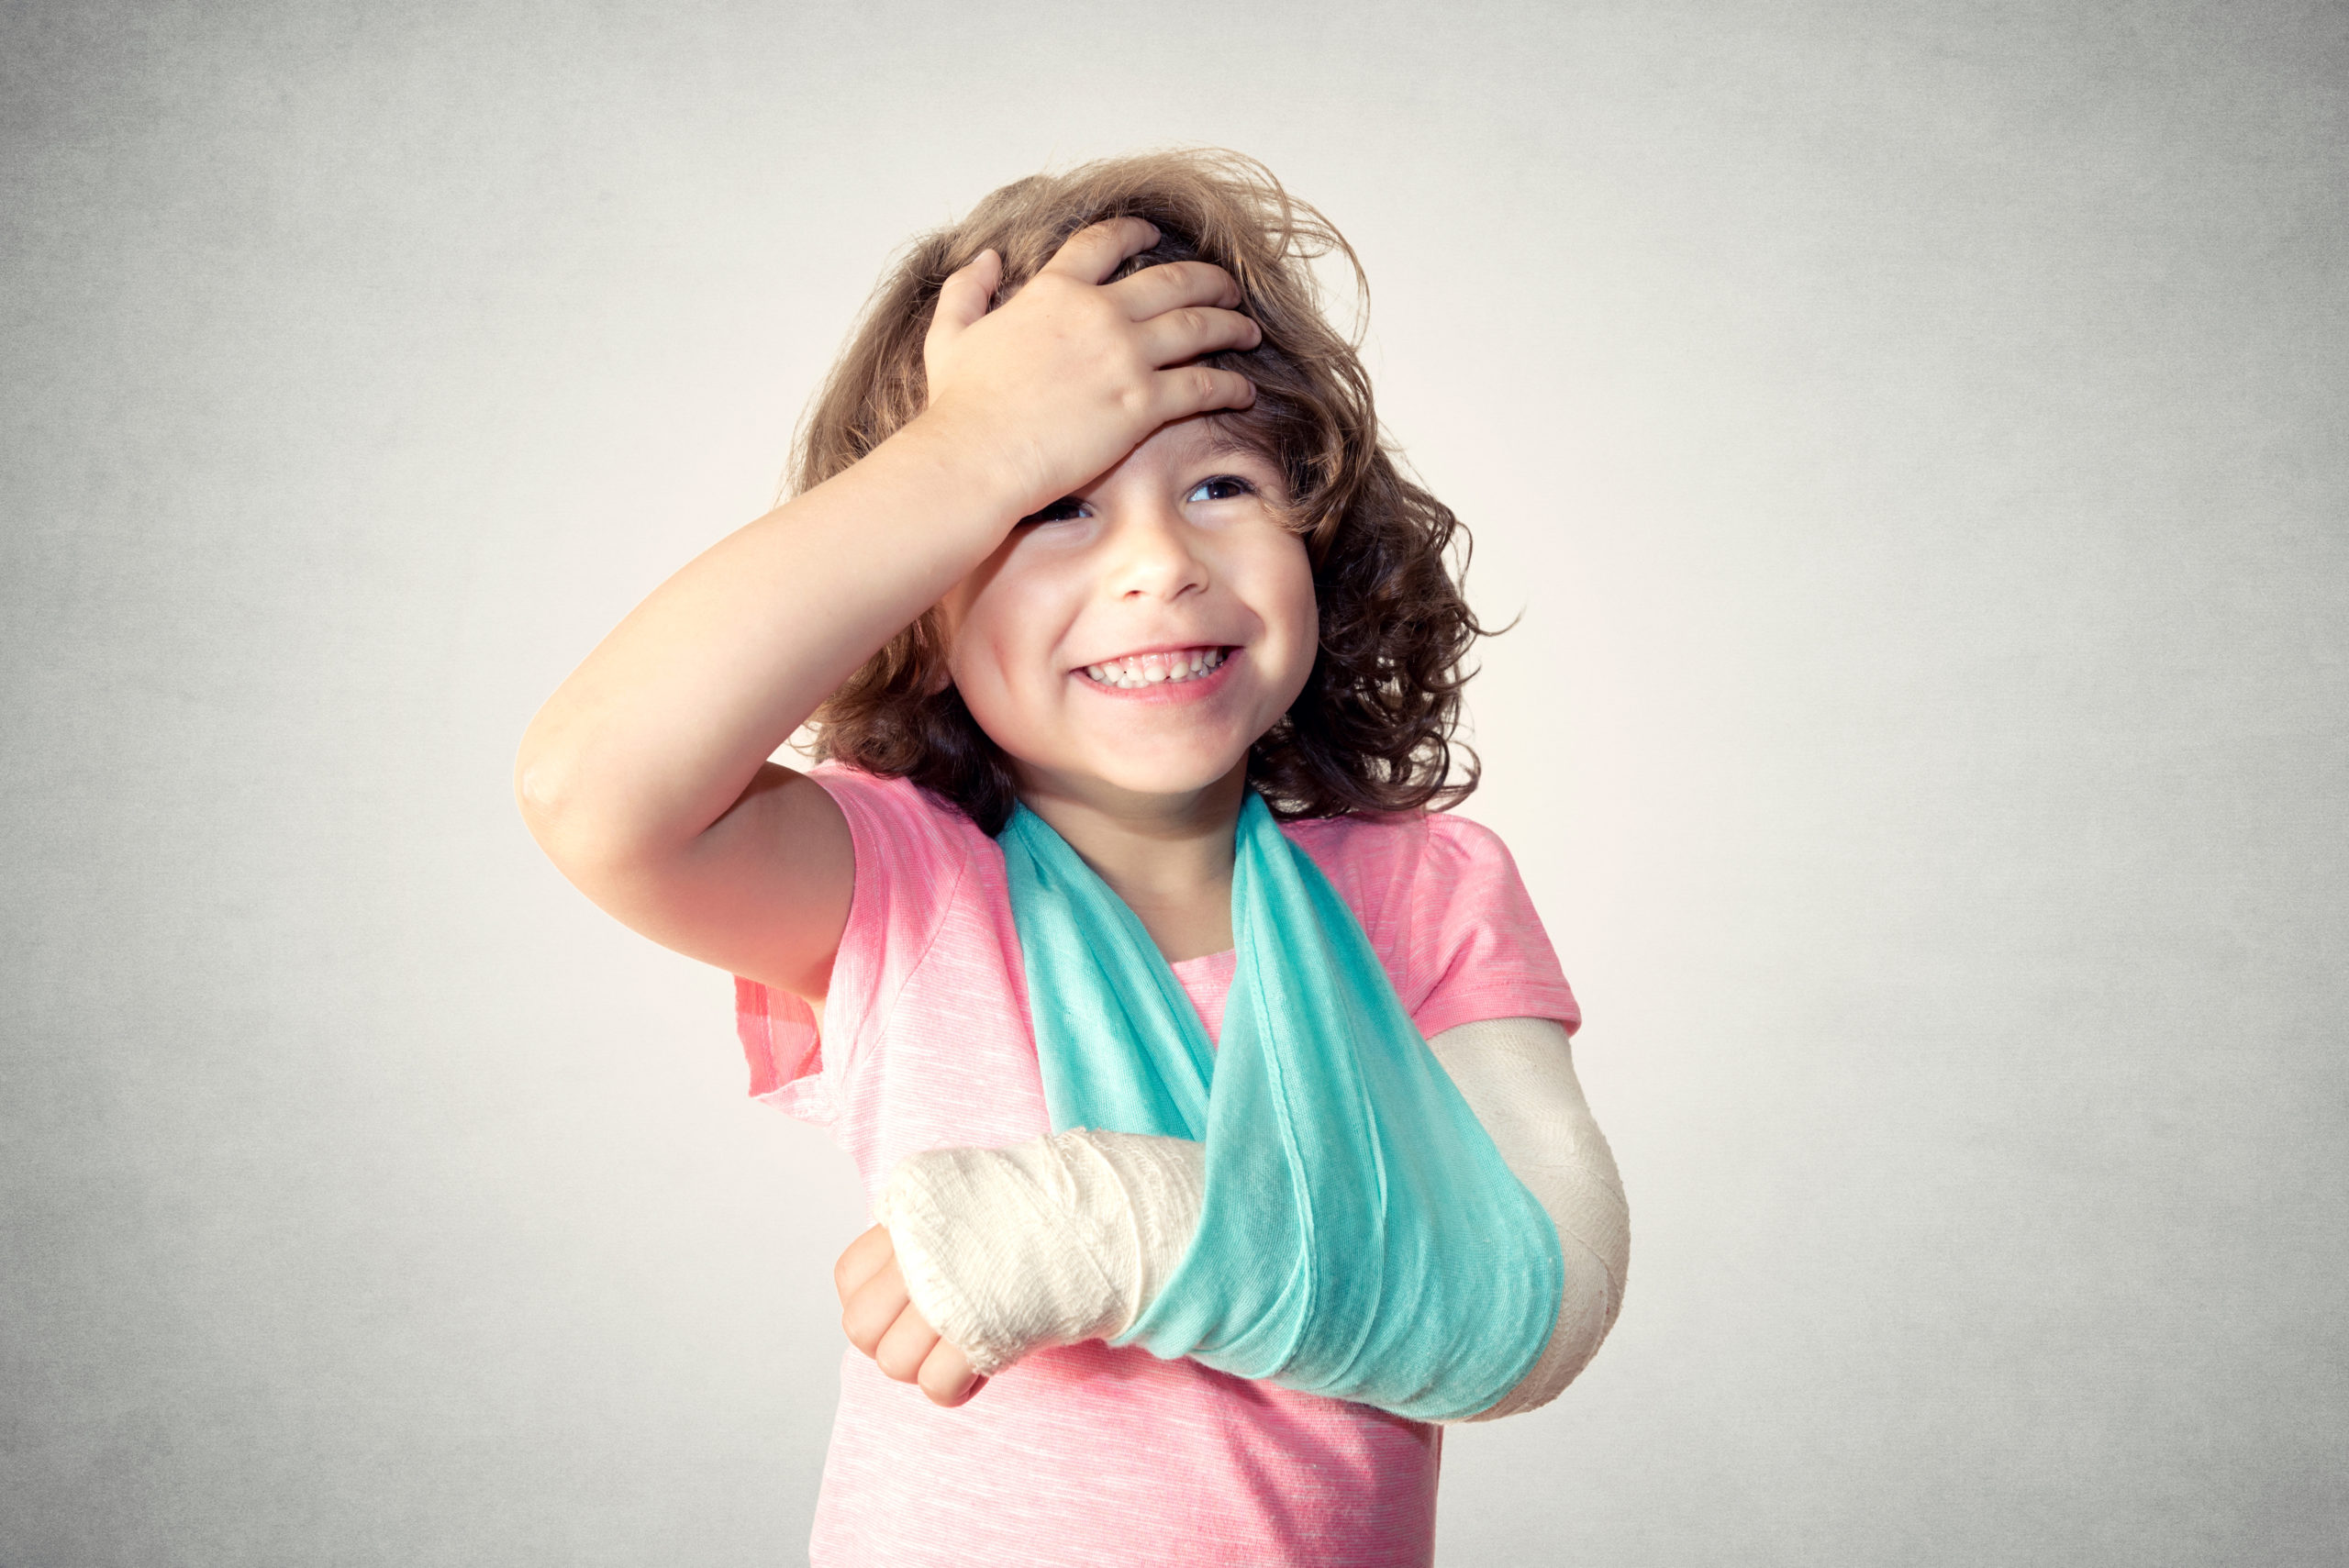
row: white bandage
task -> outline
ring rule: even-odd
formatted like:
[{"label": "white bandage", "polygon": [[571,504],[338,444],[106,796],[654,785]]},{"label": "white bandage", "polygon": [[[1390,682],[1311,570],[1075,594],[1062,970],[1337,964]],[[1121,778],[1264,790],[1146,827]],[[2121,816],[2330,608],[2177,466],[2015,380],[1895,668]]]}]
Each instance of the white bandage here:
[{"label": "white bandage", "polygon": [[[964,1351],[975,1371],[990,1374],[1040,1346],[1117,1336],[1131,1325],[1180,1261],[1196,1229],[1204,1186],[1204,1146],[1185,1139],[1078,1129],[1001,1149],[945,1149],[907,1157],[892,1171],[874,1208],[889,1230],[912,1303],[942,1337]],[[1499,1402],[1464,1420],[1488,1420],[1533,1409],[1556,1397],[1595,1353],[1619,1311],[1628,1262],[1628,1211],[1610,1152],[1590,1113],[1573,1070],[1570,1038],[1554,1019],[1510,1018],[1462,1025],[1437,1036],[1430,1044],[1509,1168],[1553,1221],[1565,1267],[1559,1315],[1537,1362]]]},{"label": "white bandage", "polygon": [[1429,1042],[1507,1163],[1553,1220],[1565,1265],[1559,1317],[1537,1362],[1502,1400],[1464,1420],[1487,1420],[1532,1410],[1556,1397],[1591,1359],[1615,1319],[1622,1297],[1629,1253],[1628,1208],[1609,1148],[1593,1118],[1573,1070],[1570,1040],[1563,1025],[1547,1018],[1510,1018],[1465,1024],[1442,1032]]},{"label": "white bandage", "polygon": [[1115,1336],[1130,1327],[1179,1263],[1196,1229],[1204,1191],[1205,1147],[1188,1140],[1078,1129],[1001,1149],[952,1148],[909,1156],[893,1169],[875,1205],[875,1218],[888,1228],[909,1298],[940,1336],[964,1351],[975,1372],[989,1375],[1039,1347]]}]

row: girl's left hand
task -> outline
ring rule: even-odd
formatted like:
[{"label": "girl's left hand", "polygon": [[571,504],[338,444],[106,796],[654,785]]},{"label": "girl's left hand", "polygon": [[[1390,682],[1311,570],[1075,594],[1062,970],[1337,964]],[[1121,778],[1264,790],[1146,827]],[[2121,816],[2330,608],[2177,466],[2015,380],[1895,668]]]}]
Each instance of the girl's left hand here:
[{"label": "girl's left hand", "polygon": [[941,1338],[909,1300],[888,1229],[877,1224],[858,1237],[842,1253],[835,1268],[835,1284],[842,1304],[842,1326],[850,1340],[895,1381],[917,1383],[934,1404],[952,1408],[968,1401],[987,1381],[974,1373],[963,1351]]}]

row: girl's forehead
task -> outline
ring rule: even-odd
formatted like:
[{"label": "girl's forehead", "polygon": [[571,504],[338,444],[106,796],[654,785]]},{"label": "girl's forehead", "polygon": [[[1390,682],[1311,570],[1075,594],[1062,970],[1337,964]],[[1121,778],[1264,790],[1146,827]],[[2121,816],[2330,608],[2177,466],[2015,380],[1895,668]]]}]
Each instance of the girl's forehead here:
[{"label": "girl's forehead", "polygon": [[1114,484],[1123,476],[1162,475],[1160,471],[1212,462],[1257,465],[1276,478],[1280,468],[1275,459],[1254,442],[1208,416],[1196,416],[1160,428],[1118,463],[1071,495],[1088,498]]},{"label": "girl's forehead", "polygon": [[1215,413],[1192,417],[1161,428],[1138,450],[1155,449],[1170,461],[1177,462],[1228,458],[1252,460],[1277,467],[1276,458],[1242,428]]}]

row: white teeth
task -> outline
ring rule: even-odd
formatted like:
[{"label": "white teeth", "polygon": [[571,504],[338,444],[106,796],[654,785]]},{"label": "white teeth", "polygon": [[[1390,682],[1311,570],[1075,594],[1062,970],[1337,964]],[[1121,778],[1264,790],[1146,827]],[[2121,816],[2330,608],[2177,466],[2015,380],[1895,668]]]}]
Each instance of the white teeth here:
[{"label": "white teeth", "polygon": [[1085,667],[1085,673],[1096,682],[1119,689],[1136,689],[1156,684],[1179,682],[1194,679],[1219,667],[1226,656],[1221,650],[1216,650],[1172,656],[1155,655],[1134,657]]}]

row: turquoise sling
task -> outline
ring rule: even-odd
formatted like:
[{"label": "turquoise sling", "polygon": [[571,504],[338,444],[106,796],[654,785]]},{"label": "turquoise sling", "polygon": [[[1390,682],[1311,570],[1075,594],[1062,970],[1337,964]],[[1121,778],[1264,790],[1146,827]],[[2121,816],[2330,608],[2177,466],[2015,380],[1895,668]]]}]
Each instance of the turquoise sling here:
[{"label": "turquoise sling", "polygon": [[1237,964],[1218,1047],[1140,919],[1041,817],[1019,806],[1000,835],[1052,1126],[1183,1137],[1206,1143],[1205,1205],[1190,1247],[1157,1297],[1117,1343],[1426,1420],[1453,1419],[1488,1407],[1515,1385],[1541,1353],[1560,1307],[1564,1268],[1553,1225],[1509,1169],[1411,1022],[1360,924],[1311,860],[1282,835],[1260,795],[1248,791],[1237,828],[1232,900]]}]

